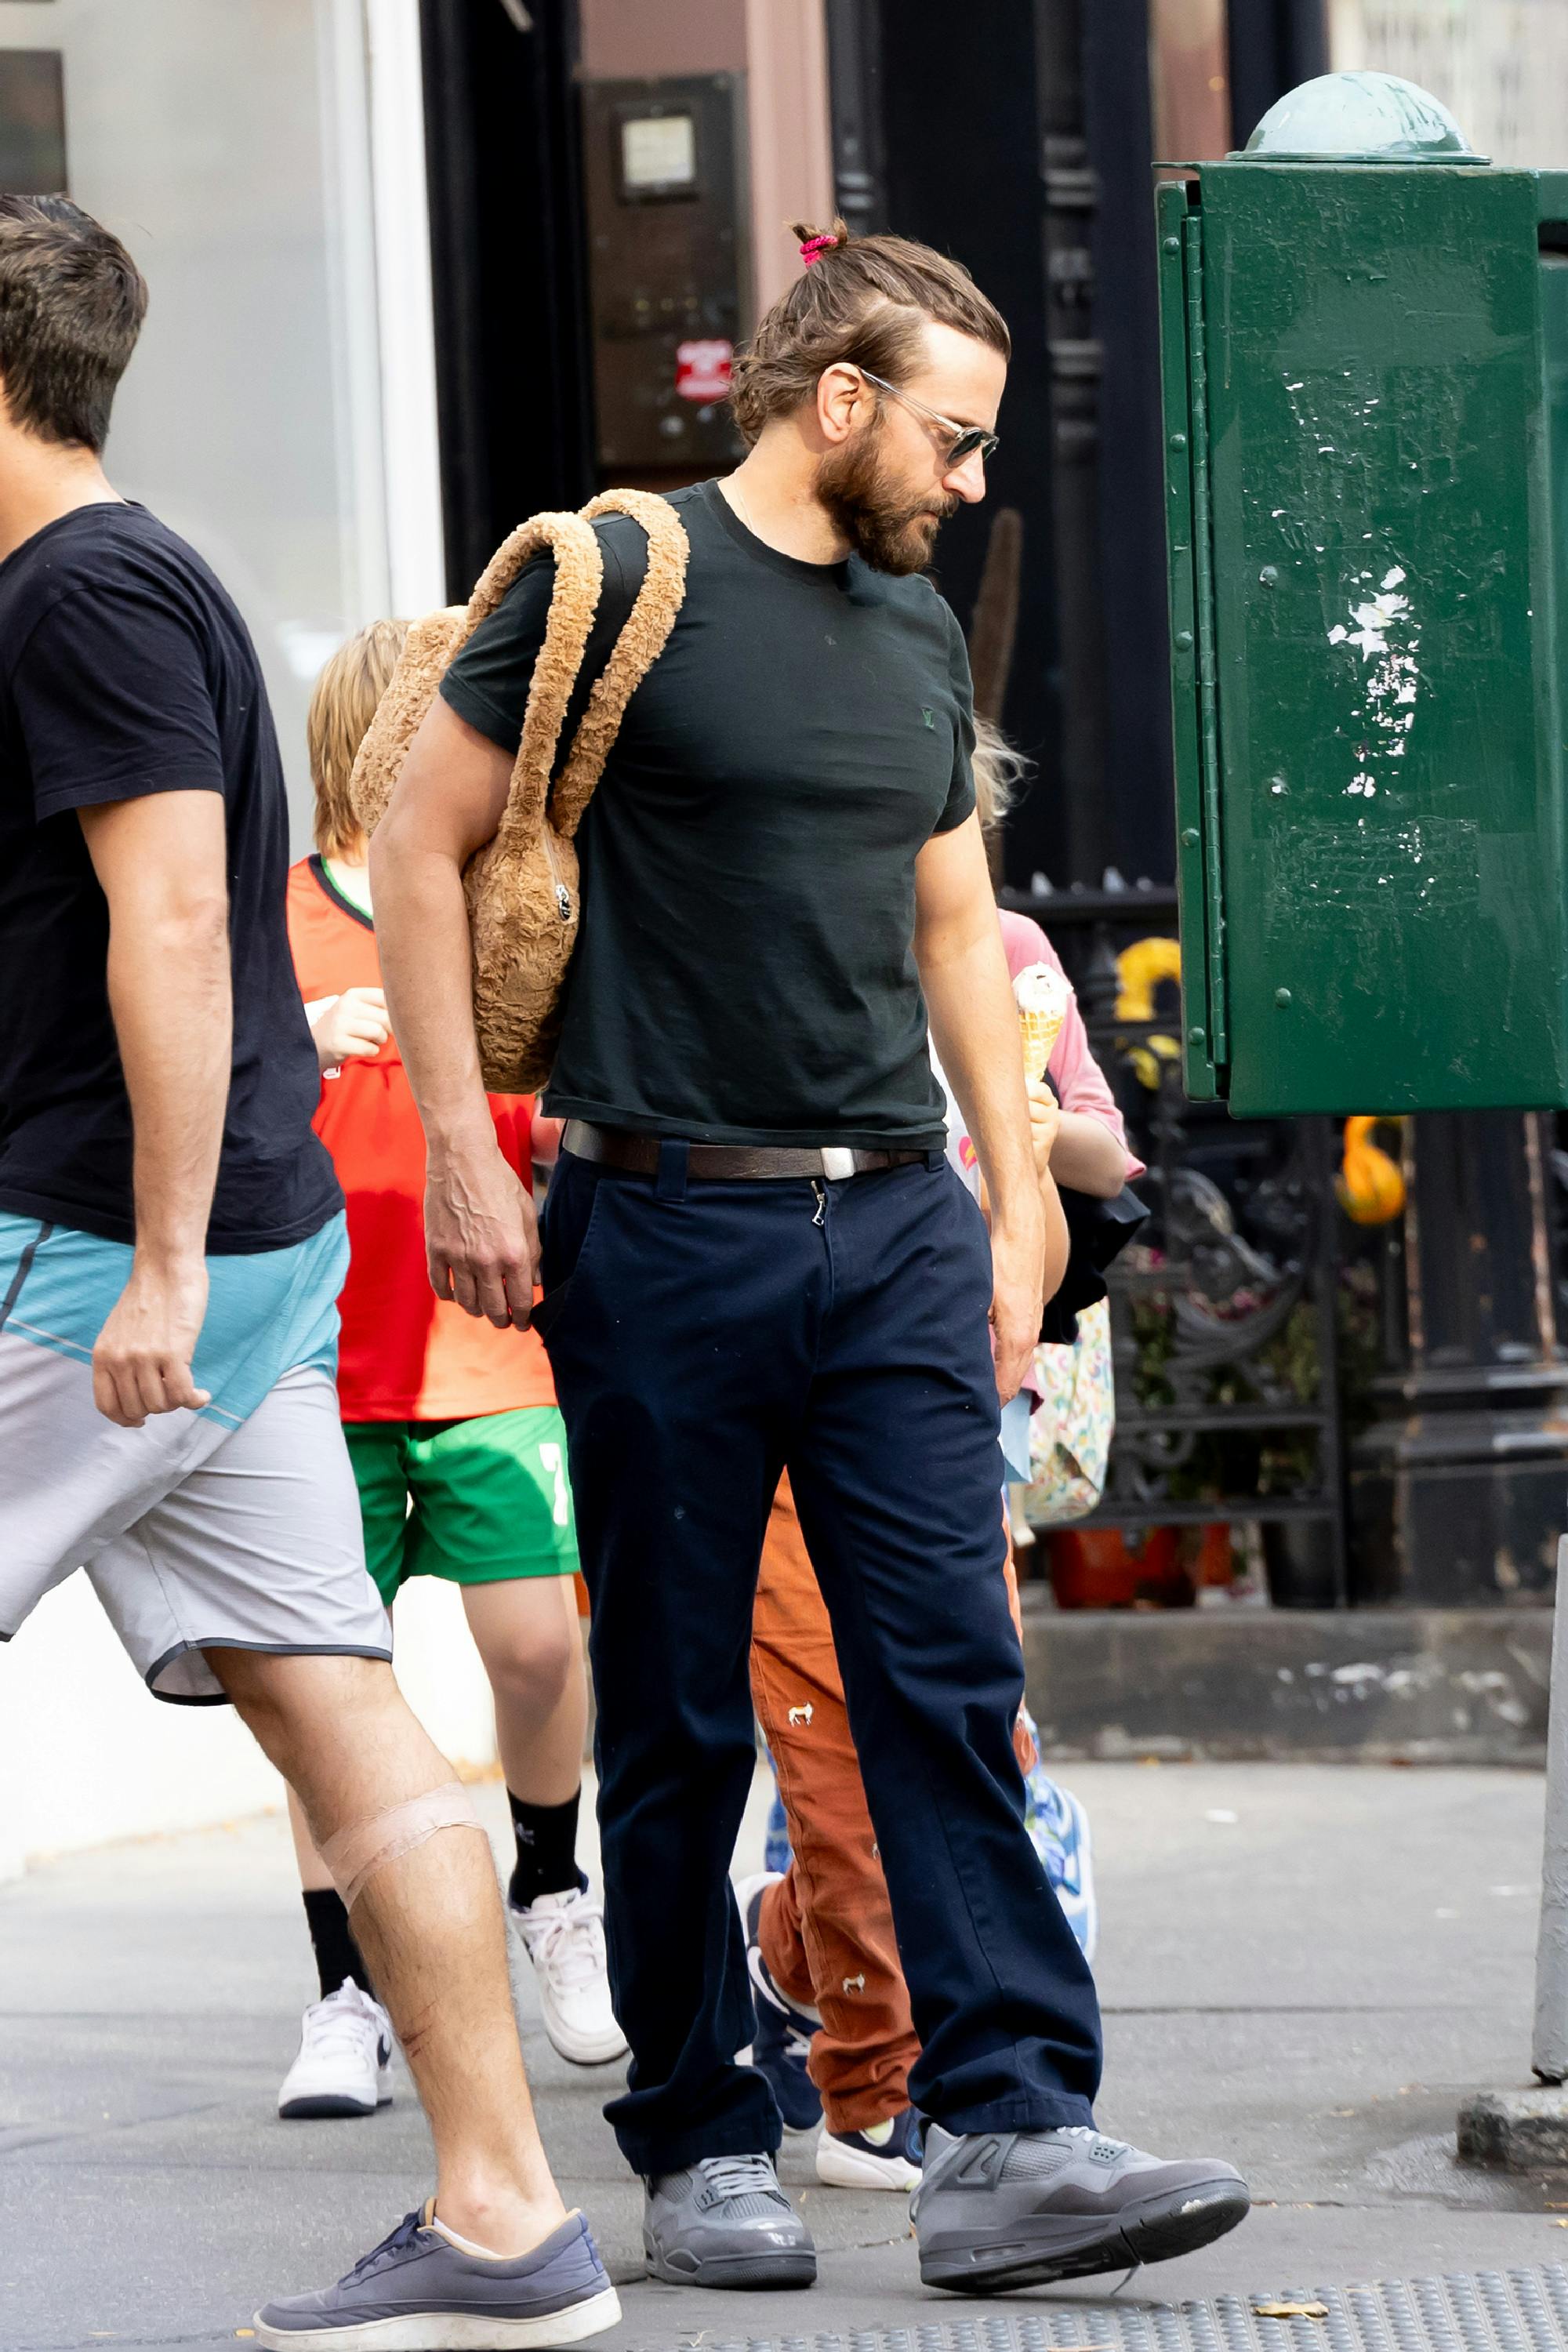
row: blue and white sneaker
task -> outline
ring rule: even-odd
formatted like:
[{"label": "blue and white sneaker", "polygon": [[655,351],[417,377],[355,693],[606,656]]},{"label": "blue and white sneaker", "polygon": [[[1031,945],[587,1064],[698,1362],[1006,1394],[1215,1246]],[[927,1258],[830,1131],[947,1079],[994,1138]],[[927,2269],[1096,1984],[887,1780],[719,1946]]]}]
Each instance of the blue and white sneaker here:
[{"label": "blue and white sneaker", "polygon": [[811,2038],[821,2026],[820,2013],[793,2001],[772,1979],[760,1948],[760,1908],[765,1888],[778,1881],[781,1873],[766,1871],[741,1881],[734,1891],[742,1923],[756,2022],[752,2044],[742,2058],[767,2076],[787,2133],[797,2136],[814,2131],[823,2119],[820,2096],[810,2078],[807,2064]]},{"label": "blue and white sneaker", "polygon": [[1092,1962],[1098,1942],[1098,1908],[1094,1885],[1091,1836],[1087,1813],[1079,1800],[1051,1779],[1038,1761],[1026,1780],[1026,1825],[1067,1919],[1087,1959]]},{"label": "blue and white sneaker", "polygon": [[574,2211],[543,2242],[526,2255],[504,2260],[469,2253],[433,2226],[434,2199],[410,2215],[331,2288],[272,2301],[255,2315],[255,2333],[267,2352],[449,2352],[453,2347],[495,2347],[495,2352],[529,2352],[574,2344],[617,2324],[621,2309],[584,2217]]},{"label": "blue and white sneaker", "polygon": [[821,2098],[807,2071],[811,2033],[758,2000],[755,2003],[757,2022],[749,2062],[768,2078],[787,2134],[797,2136],[812,2133],[823,2120]]},{"label": "blue and white sneaker", "polygon": [[907,2106],[893,2117],[858,2132],[834,2133],[825,2127],[816,2145],[816,2166],[818,2179],[827,2186],[901,2191],[912,2189],[920,2180],[921,2136],[917,2111]]},{"label": "blue and white sneaker", "polygon": [[770,1751],[763,1750],[773,1776],[773,1794],[764,1831],[764,1867],[767,1872],[782,1875],[788,1868],[793,1858],[787,1817],[778,1787],[776,1768]]}]

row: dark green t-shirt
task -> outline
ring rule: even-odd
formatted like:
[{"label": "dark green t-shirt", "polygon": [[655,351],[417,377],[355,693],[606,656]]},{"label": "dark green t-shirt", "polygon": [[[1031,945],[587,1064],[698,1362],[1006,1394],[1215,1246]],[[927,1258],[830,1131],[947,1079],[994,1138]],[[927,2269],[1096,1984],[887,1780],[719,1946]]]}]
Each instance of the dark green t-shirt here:
[{"label": "dark green t-shirt", "polygon": [[[746,530],[711,481],[672,497],[691,543],[686,597],[666,651],[635,694],[580,832],[583,915],[547,1111],[690,1139],[780,1144],[942,1145],[944,1099],[930,1066],[925,1010],[912,952],[915,857],[931,835],[959,824],[973,809],[972,687],[956,619],[926,579],[881,575],[858,560],[816,566],[772,550]],[[515,748],[550,598],[552,562],[531,564],[451,666],[441,691],[461,718],[508,751]],[[629,517],[595,524],[606,567],[601,611],[563,738],[563,746],[644,574],[647,540]]]}]

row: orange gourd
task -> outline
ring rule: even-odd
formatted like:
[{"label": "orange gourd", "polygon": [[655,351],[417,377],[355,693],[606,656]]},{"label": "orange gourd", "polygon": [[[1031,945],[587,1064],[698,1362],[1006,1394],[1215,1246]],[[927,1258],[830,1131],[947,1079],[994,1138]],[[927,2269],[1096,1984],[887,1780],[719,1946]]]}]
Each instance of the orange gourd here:
[{"label": "orange gourd", "polygon": [[1342,1209],[1353,1222],[1366,1226],[1387,1223],[1402,1213],[1407,1192],[1399,1164],[1370,1139],[1373,1129],[1381,1124],[1398,1125],[1396,1120],[1383,1121],[1372,1116],[1354,1116],[1345,1120],[1342,1169],[1334,1189]]}]

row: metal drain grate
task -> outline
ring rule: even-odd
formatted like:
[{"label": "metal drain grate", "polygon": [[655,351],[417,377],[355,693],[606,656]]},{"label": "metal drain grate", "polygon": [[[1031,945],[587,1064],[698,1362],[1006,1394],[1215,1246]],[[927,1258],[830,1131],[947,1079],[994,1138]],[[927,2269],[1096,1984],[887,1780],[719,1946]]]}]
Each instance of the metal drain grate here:
[{"label": "metal drain grate", "polygon": [[[1568,2352],[1568,2267],[1551,2267],[1450,2275],[1364,2286],[1230,2297],[1180,2305],[1069,2302],[994,2318],[964,2318],[885,2330],[704,2340],[701,2352]],[[1321,2318],[1262,2316],[1254,2306],[1273,2303],[1315,2303],[1327,2307]]]}]

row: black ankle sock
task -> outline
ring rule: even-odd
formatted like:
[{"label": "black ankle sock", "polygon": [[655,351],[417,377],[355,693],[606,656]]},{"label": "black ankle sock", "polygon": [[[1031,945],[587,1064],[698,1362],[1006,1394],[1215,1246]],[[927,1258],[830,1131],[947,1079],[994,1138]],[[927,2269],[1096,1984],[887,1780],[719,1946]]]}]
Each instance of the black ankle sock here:
[{"label": "black ankle sock", "polygon": [[368,1969],[354,1936],[347,1910],[337,1890],[330,1888],[303,1890],[302,1898],[317,1965],[322,1999],[329,1998],[351,1977],[372,1999],[375,1997]]},{"label": "black ankle sock", "polygon": [[549,1806],[526,1803],[509,1790],[509,1801],[517,1844],[517,1861],[509,1889],[510,1903],[523,1908],[541,1895],[586,1888],[587,1881],[576,1865],[575,1852],[581,1790],[561,1805]]}]

